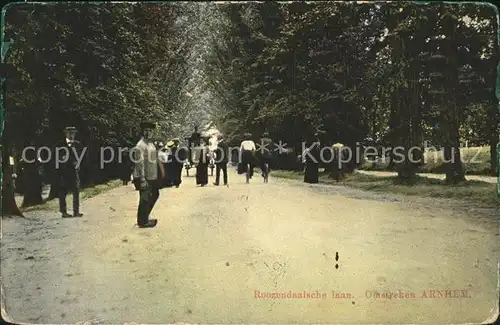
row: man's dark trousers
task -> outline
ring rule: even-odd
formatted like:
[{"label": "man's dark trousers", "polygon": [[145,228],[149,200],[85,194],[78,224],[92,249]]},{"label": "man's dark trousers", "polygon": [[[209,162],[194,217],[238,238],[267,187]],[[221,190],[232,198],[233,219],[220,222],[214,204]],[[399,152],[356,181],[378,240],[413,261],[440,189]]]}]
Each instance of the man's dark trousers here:
[{"label": "man's dark trousers", "polygon": [[219,184],[220,179],[220,175],[221,169],[223,173],[223,177],[224,185],[227,185],[228,181],[227,168],[227,163],[219,163],[217,164],[216,165],[216,179],[215,183],[218,184]]},{"label": "man's dark trousers", "polygon": [[79,176],[77,171],[73,171],[71,176],[67,175],[63,176],[60,181],[59,196],[59,204],[61,213],[66,214],[67,212],[66,196],[68,193],[68,191],[72,192],[73,200],[73,212],[78,215],[79,211],[79,199],[80,181]]},{"label": "man's dark trousers", "polygon": [[139,192],[140,197],[138,210],[137,217],[137,225],[143,225],[147,224],[149,220],[149,216],[155,204],[159,197],[159,187],[157,181],[148,181],[148,187],[145,189],[140,189]]}]

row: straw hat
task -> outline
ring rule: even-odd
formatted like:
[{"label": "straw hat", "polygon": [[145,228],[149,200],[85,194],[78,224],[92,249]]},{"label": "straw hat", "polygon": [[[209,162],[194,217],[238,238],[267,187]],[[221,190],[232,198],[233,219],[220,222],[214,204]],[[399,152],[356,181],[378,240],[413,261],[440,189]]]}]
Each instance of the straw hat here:
[{"label": "straw hat", "polygon": [[175,141],[171,140],[167,142],[166,146],[170,148],[171,147],[173,147],[175,143],[173,142]]}]

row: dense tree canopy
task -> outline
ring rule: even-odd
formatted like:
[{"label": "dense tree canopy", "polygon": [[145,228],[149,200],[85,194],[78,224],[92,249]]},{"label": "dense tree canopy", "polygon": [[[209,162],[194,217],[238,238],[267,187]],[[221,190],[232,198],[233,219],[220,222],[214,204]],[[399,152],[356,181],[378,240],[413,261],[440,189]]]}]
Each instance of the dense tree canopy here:
[{"label": "dense tree canopy", "polygon": [[[257,133],[267,130],[272,131],[274,137],[293,143],[318,130],[323,131],[323,141],[327,143],[342,142],[350,146],[368,137],[380,144],[408,148],[421,145],[425,139],[444,147],[446,155],[466,140],[473,145],[495,145],[498,138],[498,102],[495,95],[496,69],[498,62],[497,25],[495,11],[491,6],[472,4],[364,3],[321,2],[265,3],[219,4],[223,19],[219,26],[227,34],[214,40],[213,50],[207,54],[208,86],[219,96],[220,120],[221,128],[236,135],[247,129]],[[463,179],[463,172],[459,164],[450,164],[447,177],[452,183]],[[405,164],[398,168],[400,177],[410,179],[419,165]]]},{"label": "dense tree canopy", "polygon": [[[25,146],[51,146],[61,137],[64,126],[73,125],[79,129],[78,137],[90,148],[82,171],[84,184],[99,183],[116,176],[113,164],[100,171],[97,159],[101,146],[131,146],[137,141],[139,122],[146,117],[159,123],[159,137],[187,136],[195,124],[203,127],[216,126],[232,141],[249,131],[256,135],[268,130],[272,137],[295,146],[309,135],[320,132],[323,144],[342,142],[351,147],[368,138],[378,145],[406,148],[405,155],[419,159],[421,152],[407,150],[428,140],[444,148],[445,156],[461,155],[456,148],[466,141],[471,145],[496,145],[498,138],[498,101],[495,95],[496,69],[498,63],[497,22],[494,9],[488,5],[398,2],[384,3],[323,2],[199,3],[25,3],[9,6],[6,16],[5,38],[14,40],[5,61],[13,67],[5,86],[5,110],[6,128],[3,133],[4,157],[12,154],[18,157]],[[39,203],[41,196],[34,166],[25,166],[34,190],[25,200],[26,205]],[[402,180],[410,182],[419,165],[407,161],[395,165]],[[452,184],[463,179],[464,172],[459,161],[448,164],[447,178]],[[496,155],[492,149],[492,173],[495,169]],[[6,172],[4,184],[10,183]],[[349,168],[357,167],[354,159]]]},{"label": "dense tree canopy", "polygon": [[[98,160],[100,147],[133,146],[138,138],[139,124],[144,118],[158,121],[160,138],[177,136],[184,131],[190,116],[197,114],[190,111],[196,108],[185,104],[187,87],[192,77],[196,53],[191,50],[197,41],[197,35],[192,29],[196,25],[193,7],[180,3],[166,5],[141,3],[131,4],[86,4],[64,3],[32,4],[15,4],[8,8],[6,15],[5,38],[14,40],[5,61],[13,67],[6,84],[5,116],[6,126],[3,137],[7,150],[19,159],[25,146],[52,146],[62,137],[64,126],[75,125],[79,131],[78,137],[88,148],[85,162],[82,168],[82,184],[100,183],[116,175],[116,169],[111,162],[104,170],[100,169]],[[35,197],[25,194],[25,205],[38,203],[41,199],[36,176],[38,165],[21,163],[28,189],[36,189]],[[53,165],[46,163],[46,171],[49,175]]]}]

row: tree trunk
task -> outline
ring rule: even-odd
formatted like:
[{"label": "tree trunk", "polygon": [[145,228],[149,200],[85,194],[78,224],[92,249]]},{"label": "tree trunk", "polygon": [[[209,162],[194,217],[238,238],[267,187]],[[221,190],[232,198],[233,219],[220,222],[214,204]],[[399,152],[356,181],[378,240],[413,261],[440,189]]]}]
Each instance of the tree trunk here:
[{"label": "tree trunk", "polygon": [[448,15],[444,20],[444,25],[446,28],[445,34],[447,38],[446,44],[443,48],[446,59],[446,80],[445,84],[447,96],[446,97],[447,104],[444,121],[447,125],[447,133],[446,138],[448,139],[447,144],[449,147],[445,151],[450,159],[445,156],[446,166],[446,182],[450,184],[457,184],[458,182],[465,181],[465,172],[461,160],[459,127],[461,123],[460,118],[458,99],[459,95],[458,91],[459,87],[457,54],[458,50],[458,46],[456,40],[456,19]]},{"label": "tree trunk", "polygon": [[1,206],[2,216],[12,215],[19,216],[23,216],[19,208],[16,203],[15,199],[12,172],[9,159],[10,155],[8,142],[5,136],[5,129],[4,134],[2,156],[2,195]]},{"label": "tree trunk", "polygon": [[51,161],[45,165],[45,169],[47,173],[47,179],[50,180],[50,189],[49,194],[47,198],[47,200],[51,200],[57,198],[58,196],[58,191],[59,181],[57,172],[55,168],[56,167],[52,165],[53,161]]},{"label": "tree trunk", "polygon": [[58,186],[59,184],[58,179],[55,174],[51,178],[50,191],[47,200],[52,200],[58,197]]},{"label": "tree trunk", "polygon": [[[497,149],[497,144],[500,143],[499,132],[500,115],[499,111],[500,107],[498,101],[500,100],[497,98],[496,87],[494,87],[490,97],[491,102],[490,109],[491,114],[489,119],[490,123],[490,134],[489,138],[490,150],[491,168],[490,172],[492,176],[498,176],[497,172],[499,160]],[[492,72],[495,71],[494,73],[491,73],[491,83],[497,83],[497,72],[496,74],[498,58],[500,54],[499,47],[496,37],[493,42],[493,56],[497,60],[491,60],[495,63],[492,66]],[[497,31],[499,27],[496,19],[493,19],[492,22],[494,30]]]},{"label": "tree trunk", "polygon": [[[499,139],[498,128],[497,123],[495,123],[495,127],[491,129],[490,140],[489,139],[490,149],[490,155],[491,163],[490,174],[493,176],[497,176],[498,159],[496,147],[500,140]],[[496,106],[495,109],[496,111]]]},{"label": "tree trunk", "polygon": [[22,207],[27,207],[44,203],[43,202],[42,193],[42,183],[41,178],[39,172],[39,163],[24,163],[24,176],[23,180],[24,186],[25,191],[23,200]]},{"label": "tree trunk", "polygon": [[[13,170],[10,164],[10,155],[12,150],[10,141],[9,140],[9,128],[7,123],[4,123],[5,127],[3,128],[1,154],[2,161],[1,182],[2,194],[0,210],[1,210],[2,216],[14,215],[23,217],[23,216],[15,200],[14,184],[12,174]],[[0,107],[0,113],[4,119],[5,117],[4,111],[5,107],[6,81],[2,78],[1,82]],[[2,58],[2,65],[4,61],[4,58]]]}]

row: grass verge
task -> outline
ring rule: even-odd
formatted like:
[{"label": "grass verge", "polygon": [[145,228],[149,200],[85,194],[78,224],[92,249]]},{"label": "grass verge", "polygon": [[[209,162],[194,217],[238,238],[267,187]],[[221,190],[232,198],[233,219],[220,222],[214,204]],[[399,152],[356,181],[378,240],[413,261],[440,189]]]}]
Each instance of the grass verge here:
[{"label": "grass verge", "polygon": [[[490,154],[490,147],[483,146],[485,147],[474,147],[462,148],[460,149],[461,157],[466,174],[471,175],[486,175],[490,176],[491,159]],[[426,151],[424,154],[425,163],[419,167],[419,173],[445,173],[445,166],[443,163],[444,159],[443,150],[439,151]],[[370,162],[363,162],[361,169],[365,170],[382,171],[388,171],[389,159],[388,157],[378,161],[374,164]]]},{"label": "grass verge", "polygon": [[[118,187],[122,185],[122,180],[113,180],[105,183],[88,187],[81,189],[80,194],[80,200],[84,200],[93,197],[110,190]],[[24,208],[22,207],[20,208],[22,212],[27,212],[41,210],[50,210],[59,209],[59,203],[57,198],[47,201],[42,204],[28,207]],[[71,194],[69,194],[69,198],[71,201]]]},{"label": "grass verge", "polygon": [[[499,201],[496,195],[496,184],[479,181],[468,181],[455,185],[446,185],[443,180],[417,176],[417,181],[414,186],[395,184],[396,177],[381,177],[356,173],[349,175],[342,181],[338,183],[334,180],[328,177],[327,173],[320,173],[319,182],[323,184],[336,185],[343,185],[364,190],[382,193],[389,193],[412,196],[439,198],[447,198],[459,200],[484,207],[499,207]],[[303,172],[277,171],[273,171],[272,175],[276,177],[303,181]]]}]

